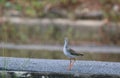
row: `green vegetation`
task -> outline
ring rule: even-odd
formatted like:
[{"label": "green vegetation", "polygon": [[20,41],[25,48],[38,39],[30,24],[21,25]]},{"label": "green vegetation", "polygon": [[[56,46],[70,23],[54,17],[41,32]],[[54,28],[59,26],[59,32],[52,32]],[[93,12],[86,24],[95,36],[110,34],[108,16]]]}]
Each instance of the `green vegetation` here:
[{"label": "green vegetation", "polygon": [[[73,14],[73,15],[70,15],[70,17],[73,16],[72,18],[74,18],[74,13],[73,12],[75,8],[82,8],[81,3],[84,4],[87,2],[89,3],[89,0],[86,0],[86,2],[81,0],[0,0],[0,5],[1,9],[0,10],[1,12],[5,10],[8,10],[13,9],[19,11],[23,16],[30,17],[35,17],[39,18],[53,16],[51,17],[55,17],[57,16],[58,18],[57,14],[56,16],[54,12],[54,14],[45,13],[47,12],[52,8],[59,7],[56,9],[61,9],[59,8],[66,10],[68,14],[66,15]],[[95,3],[95,1],[100,3],[101,4],[100,6],[98,5],[97,7],[101,7],[101,8],[104,12],[104,17],[107,18],[112,21],[119,21],[120,19],[119,12],[113,10],[113,6],[117,4],[118,5],[120,5],[120,0],[94,0]],[[1,13],[0,13],[1,15],[3,14]],[[95,8],[96,8],[96,7],[92,7]],[[3,8],[5,9],[2,9]]]},{"label": "green vegetation", "polygon": [[27,44],[31,43],[35,43],[40,44],[38,43],[49,44],[63,44],[64,37],[68,37],[69,38],[71,42],[79,44],[80,42],[85,41],[99,41],[99,37],[100,37],[98,32],[96,31],[98,30],[93,31],[90,29],[85,29],[84,27],[82,28],[78,27],[74,28],[76,27],[66,26],[57,26],[53,25],[47,26],[23,26],[25,25],[18,26],[13,24],[7,23],[5,24],[0,26],[0,41],[2,42],[6,42],[21,43],[27,43]]},{"label": "green vegetation", "polygon": [[[97,29],[94,31],[90,29],[71,26],[58,26],[54,25],[42,26],[37,25],[33,26],[17,25],[9,23],[8,22],[2,23],[0,18],[0,42],[4,42],[7,43],[12,42],[18,44],[59,44],[63,44],[64,37],[68,37],[70,40],[72,45],[73,44],[79,44],[83,42],[101,42],[111,44],[120,44],[120,30],[119,32],[120,27],[117,24],[111,27],[109,26],[104,26],[100,29],[101,31],[100,33]],[[22,18],[23,17],[39,18],[50,17],[58,17],[63,18],[60,16],[56,15],[53,13],[48,13],[49,10],[54,9],[59,9],[58,13],[62,10],[66,11],[68,16],[69,15],[72,18],[74,18],[74,14],[73,12],[76,8],[80,9],[82,8],[80,5],[85,3],[91,0],[87,0],[86,2],[81,3],[80,0],[0,0],[0,16],[4,16],[5,12],[10,10],[14,10],[20,13]],[[3,56],[11,56],[20,57],[39,58],[49,58],[56,59],[67,58],[60,52],[53,52],[43,51],[45,52],[39,51],[27,51],[23,50],[19,51],[9,50],[4,49],[0,51],[0,55]],[[94,0],[96,1],[100,1],[101,6],[99,7],[102,7],[102,11],[104,11],[104,17],[109,19],[110,21],[119,22],[120,18],[119,11],[115,11],[113,10],[113,6],[116,4],[120,5],[120,0]],[[84,57],[87,57],[83,59],[92,59],[96,58],[96,55],[92,54],[92,57],[89,53]],[[118,56],[120,55],[114,56],[115,55],[110,53],[110,57],[111,57],[112,54],[113,56],[113,58],[107,58],[113,61],[114,61],[114,57],[119,61]],[[105,58],[101,56],[97,58],[98,61],[99,59],[104,60],[108,57]],[[31,56],[34,55],[36,56]],[[85,0],[81,0],[83,1]]]},{"label": "green vegetation", "polygon": [[46,26],[37,26],[39,25],[33,26],[28,26],[22,25],[20,26],[8,23],[6,23],[0,26],[0,41],[3,42],[10,42],[22,44],[22,43],[25,44],[32,44],[30,43],[36,44],[34,43],[41,44],[63,44],[65,36],[66,38],[67,36],[70,40],[72,45],[73,44],[81,44],[83,42],[94,42],[103,43],[119,45],[120,43],[120,37],[119,33],[120,34],[119,30],[120,28],[117,24],[110,27],[105,25],[100,28],[100,32],[98,29],[94,29],[94,31],[92,28],[88,29],[87,27],[87,29],[83,27],[79,27],[65,26],[58,26],[54,25]]},{"label": "green vegetation", "polygon": [[113,25],[106,26],[106,25],[101,27],[100,32],[101,37],[101,41],[104,43],[106,43],[109,44],[107,43],[112,44],[118,44],[119,46],[120,42],[120,30],[119,32],[120,26],[117,24]]},{"label": "green vegetation", "polygon": [[[44,17],[45,16],[44,9],[47,8],[47,6],[50,5],[56,6],[56,4],[60,5],[58,4],[64,4],[64,5],[68,4],[69,0],[41,0],[43,1],[35,0],[9,0],[11,1],[5,0],[0,0],[0,5],[1,3],[0,7],[1,7],[5,9],[14,9],[18,11],[22,12],[23,15],[30,17]],[[75,3],[76,1],[77,0],[72,0],[69,2]],[[48,8],[51,8],[53,6],[49,6]]]},{"label": "green vegetation", "polygon": [[[69,58],[68,58],[64,55],[62,51],[54,51],[40,50],[13,50],[5,49],[7,50],[0,49],[0,56],[15,57],[31,58],[48,59],[65,59],[69,60]],[[106,61],[118,61],[119,63],[120,59],[120,57],[119,59],[120,55],[118,54],[112,53],[106,54],[108,53],[95,53],[85,52],[83,57],[79,57],[76,59],[81,60],[91,60]]]},{"label": "green vegetation", "polygon": [[120,0],[100,0],[101,4],[105,7],[102,7],[102,8],[104,12],[104,16],[110,20],[111,21],[118,22],[120,20],[119,11],[120,10],[115,9],[115,5],[117,7],[119,7],[120,3]]}]

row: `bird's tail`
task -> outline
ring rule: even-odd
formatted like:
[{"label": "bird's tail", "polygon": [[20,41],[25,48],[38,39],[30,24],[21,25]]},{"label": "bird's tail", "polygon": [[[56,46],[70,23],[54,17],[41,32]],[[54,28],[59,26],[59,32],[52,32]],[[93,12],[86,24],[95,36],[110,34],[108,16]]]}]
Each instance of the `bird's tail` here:
[{"label": "bird's tail", "polygon": [[79,56],[84,56],[84,54],[79,53]]}]

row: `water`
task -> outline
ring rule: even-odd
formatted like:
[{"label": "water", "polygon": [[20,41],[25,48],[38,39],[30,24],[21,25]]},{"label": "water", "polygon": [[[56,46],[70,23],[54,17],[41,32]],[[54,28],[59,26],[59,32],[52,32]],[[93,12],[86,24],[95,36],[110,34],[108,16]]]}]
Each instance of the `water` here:
[{"label": "water", "polygon": [[[62,51],[55,51],[41,50],[19,50],[5,49],[0,49],[0,56],[13,57],[19,57],[28,58],[32,58],[47,59],[68,59],[63,53]],[[96,61],[94,60],[99,61],[109,61],[116,62],[120,62],[120,53],[106,53],[98,52],[100,53],[88,52],[84,52],[83,54],[85,55],[81,57],[76,58],[78,59],[76,60],[91,60]]]}]

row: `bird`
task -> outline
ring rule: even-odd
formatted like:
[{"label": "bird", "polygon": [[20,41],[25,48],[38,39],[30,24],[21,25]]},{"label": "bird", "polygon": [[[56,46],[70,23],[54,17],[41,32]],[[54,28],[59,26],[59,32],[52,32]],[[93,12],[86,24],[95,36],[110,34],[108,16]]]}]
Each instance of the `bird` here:
[{"label": "bird", "polygon": [[69,72],[72,68],[76,60],[76,57],[79,56],[83,56],[83,54],[75,52],[75,51],[68,46],[68,39],[66,37],[64,40],[64,44],[63,51],[64,55],[65,55],[70,59],[70,63],[68,67]]}]

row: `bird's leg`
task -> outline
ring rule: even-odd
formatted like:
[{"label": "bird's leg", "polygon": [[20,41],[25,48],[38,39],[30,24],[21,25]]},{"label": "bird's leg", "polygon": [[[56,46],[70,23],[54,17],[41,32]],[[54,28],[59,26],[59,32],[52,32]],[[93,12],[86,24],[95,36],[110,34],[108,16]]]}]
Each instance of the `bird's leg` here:
[{"label": "bird's leg", "polygon": [[68,69],[69,70],[71,70],[72,60],[70,57],[70,63]]},{"label": "bird's leg", "polygon": [[[70,59],[70,64],[68,68],[68,70],[71,70],[76,60],[75,58],[71,58]],[[73,61],[71,60],[73,59]]]},{"label": "bird's leg", "polygon": [[72,68],[76,60],[77,59],[73,58],[73,62],[71,64],[71,68]]}]

